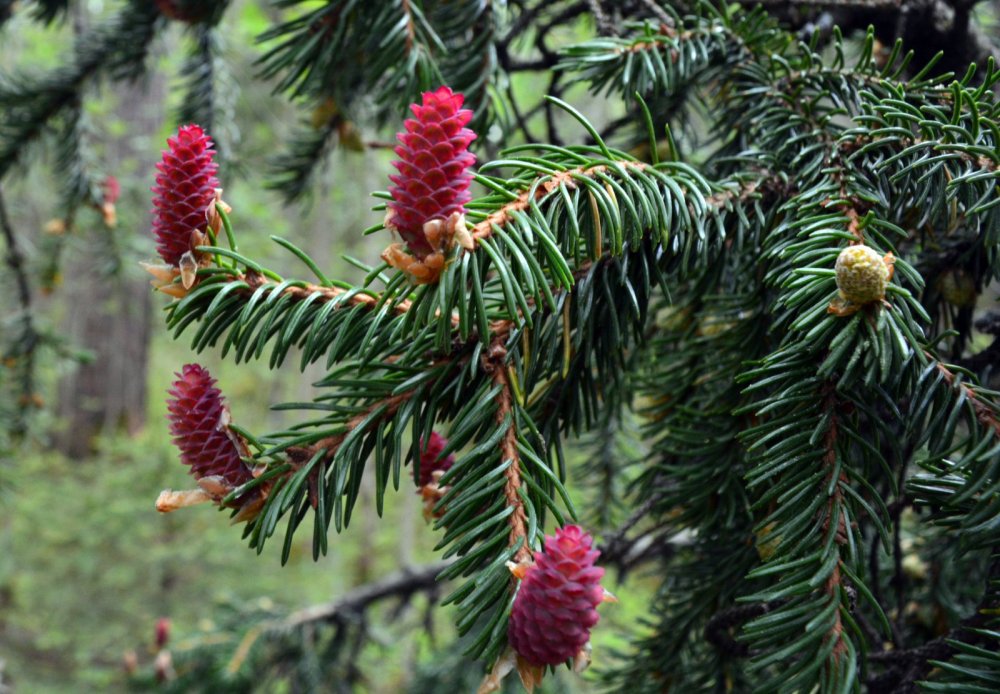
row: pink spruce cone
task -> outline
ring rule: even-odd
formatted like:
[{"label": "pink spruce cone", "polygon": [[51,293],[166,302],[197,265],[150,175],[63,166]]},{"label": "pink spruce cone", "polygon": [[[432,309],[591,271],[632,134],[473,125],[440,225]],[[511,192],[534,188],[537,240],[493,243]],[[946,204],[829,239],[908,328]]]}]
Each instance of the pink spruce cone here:
[{"label": "pink spruce cone", "polygon": [[192,232],[204,230],[207,226],[206,210],[213,202],[220,184],[215,174],[218,166],[213,160],[214,154],[213,143],[199,125],[180,126],[176,136],[168,139],[168,149],[163,151],[162,161],[157,164],[156,184],[152,189],[154,210],[153,229],[159,255],[168,265],[177,266],[185,252],[191,250]]},{"label": "pink spruce cone", "polygon": [[394,201],[387,204],[391,212],[389,222],[399,233],[411,253],[421,259],[434,251],[422,232],[424,223],[433,219],[446,219],[456,212],[465,212],[464,204],[471,199],[470,187],[472,176],[468,169],[475,163],[475,156],[467,150],[476,133],[466,127],[473,115],[470,110],[461,108],[465,97],[443,85],[435,91],[422,93],[422,105],[412,104],[411,109],[416,118],[405,120],[406,132],[397,134],[399,144],[394,150],[400,159],[393,163],[399,173],[389,177],[395,185],[389,189]]},{"label": "pink spruce cone", "polygon": [[183,368],[169,393],[172,397],[167,399],[168,417],[175,445],[180,449],[182,462],[190,467],[190,471],[196,479],[212,476],[221,476],[230,486],[235,487],[253,479],[251,471],[240,457],[240,451],[225,429],[225,404],[219,389],[214,386],[216,382],[205,368],[196,364],[187,364]]},{"label": "pink spruce cone", "polygon": [[428,441],[421,440],[421,454],[419,468],[419,478],[414,469],[415,484],[419,487],[424,487],[432,482],[434,472],[450,470],[455,460],[453,453],[442,459],[441,454],[447,444],[448,440],[436,432],[432,432]]},{"label": "pink spruce cone", "polygon": [[157,649],[161,649],[165,647],[169,639],[171,622],[169,618],[162,617],[157,620],[155,628],[155,642]]},{"label": "pink spruce cone", "polygon": [[575,524],[556,530],[556,535],[545,538],[545,552],[535,552],[535,563],[528,568],[513,604],[508,631],[509,643],[522,658],[534,666],[556,665],[576,656],[589,640],[590,630],[600,619],[595,608],[603,601],[604,591],[600,584],[605,569],[593,565],[601,552],[591,549],[592,537]]}]

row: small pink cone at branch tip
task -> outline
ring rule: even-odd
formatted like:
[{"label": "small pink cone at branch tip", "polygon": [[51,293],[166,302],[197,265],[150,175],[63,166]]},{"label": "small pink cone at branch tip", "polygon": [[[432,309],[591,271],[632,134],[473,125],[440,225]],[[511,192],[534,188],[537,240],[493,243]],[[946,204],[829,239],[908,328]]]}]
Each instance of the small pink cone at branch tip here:
[{"label": "small pink cone at branch tip", "polygon": [[475,156],[467,150],[477,134],[465,127],[472,118],[472,111],[461,108],[465,97],[443,85],[435,91],[422,93],[422,103],[410,105],[415,117],[405,121],[405,131],[397,135],[398,145],[394,150],[400,159],[393,163],[398,173],[390,176],[392,201],[388,203],[386,226],[400,235],[404,244],[390,247],[383,255],[387,262],[411,275],[417,283],[434,281],[443,267],[445,255],[456,239],[465,247],[471,247],[472,240],[465,227],[464,204],[472,198],[469,189],[472,179],[470,168],[475,163]]},{"label": "small pink cone at branch tip", "polygon": [[161,649],[165,647],[169,640],[171,623],[169,619],[170,618],[162,617],[157,620],[155,627],[155,645],[157,649]]},{"label": "small pink cone at branch tip", "polygon": [[213,161],[214,153],[212,141],[199,125],[180,126],[177,135],[167,139],[168,146],[157,166],[156,184],[153,188],[153,230],[159,255],[170,266],[179,266],[184,255],[193,250],[193,239],[207,227],[206,213],[215,202],[220,184],[216,176],[218,165]]},{"label": "small pink cone at branch tip", "polygon": [[531,666],[555,665],[577,657],[589,642],[590,630],[599,620],[596,607],[607,599],[600,582],[605,570],[594,565],[600,553],[592,548],[592,537],[577,526],[570,525],[556,531],[556,535],[545,538],[545,552],[535,552],[535,563],[526,569],[511,611],[507,638],[514,651]]},{"label": "small pink cone at branch tip", "polygon": [[207,369],[197,364],[186,364],[178,374],[167,402],[170,430],[176,446],[180,449],[182,462],[189,466],[191,474],[198,479],[217,475],[230,485],[237,486],[252,479],[252,473],[241,458],[241,453],[228,429],[228,411],[221,393]]},{"label": "small pink cone at branch tip", "polygon": [[389,222],[398,232],[412,253],[421,258],[433,251],[423,233],[424,223],[433,219],[448,219],[453,212],[464,213],[464,204],[472,198],[469,189],[472,178],[469,168],[475,163],[475,156],[468,151],[469,144],[477,137],[473,131],[465,127],[472,118],[472,111],[461,108],[465,97],[444,85],[435,91],[422,93],[422,104],[410,105],[415,118],[405,120],[405,131],[397,135],[399,145],[394,149],[399,158],[394,164],[399,173],[390,176],[394,186],[389,189],[394,200],[388,204],[390,211]]},{"label": "small pink cone at branch tip", "polygon": [[[254,474],[242,458],[249,454],[242,438],[229,427],[229,412],[215,381],[204,367],[196,364],[189,364],[184,366],[174,382],[167,401],[168,417],[174,442],[181,452],[181,460],[198,481],[199,489],[179,492],[163,491],[157,501],[157,510],[164,512],[207,501],[218,502],[236,487],[254,479]],[[263,503],[263,491],[259,489],[239,497],[232,505],[241,509],[233,522],[251,519]]]},{"label": "small pink cone at branch tip", "polygon": [[432,432],[428,440],[421,439],[421,454],[419,462],[419,476],[415,465],[414,474],[415,483],[423,500],[423,514],[425,521],[429,522],[434,518],[440,518],[445,510],[436,508],[438,503],[447,493],[451,488],[447,485],[441,485],[440,481],[443,476],[454,464],[455,458],[453,453],[441,458],[442,452],[448,444],[448,440],[436,432]]}]

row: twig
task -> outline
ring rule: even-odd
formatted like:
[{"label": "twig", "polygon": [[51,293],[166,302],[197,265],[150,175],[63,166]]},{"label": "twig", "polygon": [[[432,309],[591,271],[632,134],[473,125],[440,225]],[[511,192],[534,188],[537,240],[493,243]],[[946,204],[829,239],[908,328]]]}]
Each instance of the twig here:
[{"label": "twig", "polygon": [[[973,388],[963,383],[960,385],[974,411],[976,418],[983,427],[992,430],[995,437],[1000,438],[1000,419],[997,414],[986,402],[981,399]],[[925,352],[926,356],[936,362],[937,369],[943,376],[948,385],[955,386],[956,375],[939,361],[935,360],[933,356]]]},{"label": "twig", "polygon": [[600,0],[587,0],[588,7],[595,20],[596,27],[599,35],[614,36],[618,33],[601,6]]},{"label": "twig", "polygon": [[370,418],[372,414],[380,409],[385,408],[379,420],[369,422],[375,424],[393,416],[399,408],[402,405],[415,395],[415,391],[407,391],[378,401],[346,422],[344,432],[336,435],[318,440],[307,448],[291,447],[287,449],[288,456],[298,461],[304,462],[308,460],[319,451],[326,449],[325,458],[331,460],[346,437]]},{"label": "twig", "polygon": [[18,292],[18,303],[20,310],[20,321],[22,326],[17,353],[22,359],[20,385],[22,406],[16,409],[17,414],[11,430],[15,436],[23,435],[26,428],[24,411],[34,400],[34,380],[35,350],[39,341],[39,335],[35,326],[32,311],[32,293],[24,262],[24,257],[21,251],[9,217],[1,186],[0,189],[0,230],[3,234],[7,247],[5,260],[15,278]]},{"label": "twig", "polygon": [[[837,460],[838,419],[836,413],[837,402],[833,384],[828,384],[829,391],[825,399],[825,407],[830,413],[830,423],[823,442],[824,448],[823,463],[830,472],[827,482],[827,487],[832,483],[833,490],[828,503],[826,517],[823,521],[823,529],[826,534],[833,532],[835,543],[839,546],[846,544],[849,530],[846,526],[844,514],[839,508],[843,501],[840,484],[847,481],[846,474],[841,467],[837,481],[832,478],[838,469]],[[835,643],[827,659],[838,662],[849,654],[843,639],[843,624],[839,608],[834,613],[834,620],[830,630]],[[843,587],[839,559],[823,587],[831,601],[840,601],[839,592]],[[831,527],[831,522],[836,512],[836,527]]]},{"label": "twig", "polygon": [[730,632],[735,628],[740,627],[747,622],[768,613],[773,607],[773,603],[752,603],[745,605],[740,605],[720,611],[711,617],[705,627],[704,633],[705,639],[724,655],[742,658],[751,654],[747,644],[737,641]]},{"label": "twig", "polygon": [[517,429],[513,409],[513,396],[505,361],[507,354],[502,341],[496,339],[492,344],[482,366],[487,373],[491,373],[494,383],[500,387],[495,418],[496,424],[507,427],[500,443],[501,461],[510,461],[504,472],[505,478],[504,493],[507,507],[514,509],[508,521],[510,527],[508,543],[509,547],[519,546],[512,558],[516,562],[526,561],[532,556],[527,530],[527,518],[520,495],[521,484],[520,455],[517,449]]},{"label": "twig", "polygon": [[674,28],[674,20],[653,0],[641,0],[642,5],[646,7],[665,27]]},{"label": "twig", "polygon": [[311,623],[324,622],[334,622],[348,615],[358,615],[375,603],[390,598],[406,599],[417,593],[430,591],[438,587],[437,576],[450,565],[450,561],[441,561],[416,568],[406,568],[388,575],[379,581],[362,586],[331,602],[308,607],[297,611],[274,625],[271,629],[288,630],[299,628]]},{"label": "twig", "polygon": [[[510,202],[490,214],[483,220],[475,224],[471,232],[472,237],[477,240],[487,238],[492,235],[494,225],[503,226],[510,221],[514,213],[527,210],[534,201],[542,198],[556,190],[559,186],[564,184],[570,188],[575,188],[577,184],[574,177],[580,175],[595,175],[607,170],[608,166],[603,164],[594,166],[584,166],[559,172],[551,175],[549,179],[540,185],[530,187],[519,195],[517,199]],[[646,169],[649,165],[642,162],[634,162],[624,161],[620,164],[627,168],[642,170]]]}]

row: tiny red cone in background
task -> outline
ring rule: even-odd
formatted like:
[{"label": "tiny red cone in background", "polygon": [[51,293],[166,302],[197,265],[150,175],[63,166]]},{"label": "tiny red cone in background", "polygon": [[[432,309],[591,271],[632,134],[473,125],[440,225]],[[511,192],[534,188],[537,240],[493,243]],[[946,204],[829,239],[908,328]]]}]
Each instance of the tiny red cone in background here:
[{"label": "tiny red cone in background", "polygon": [[153,230],[159,255],[168,265],[177,266],[185,252],[191,250],[192,232],[207,228],[206,210],[215,199],[215,190],[221,186],[215,175],[218,167],[213,160],[214,154],[213,143],[200,127],[194,124],[180,127],[176,136],[168,139],[168,149],[163,151],[162,161],[157,164],[156,184],[153,188]]},{"label": "tiny red cone in background", "polygon": [[113,175],[107,175],[102,184],[102,189],[103,197],[105,202],[114,203],[119,199],[121,192],[121,185],[117,178]]},{"label": "tiny red cone in background", "polygon": [[211,476],[220,476],[230,485],[234,487],[249,481],[253,478],[251,471],[240,457],[240,451],[224,427],[228,418],[220,390],[214,386],[216,382],[205,368],[196,364],[187,364],[183,368],[169,393],[171,397],[167,399],[168,416],[175,445],[180,449],[182,462],[190,467],[190,471],[196,479]]},{"label": "tiny red cone in background", "polygon": [[190,23],[195,23],[207,18],[213,9],[214,2],[209,0],[160,0],[155,0],[156,5],[161,14],[169,19]]},{"label": "tiny red cone in background", "polygon": [[536,666],[556,665],[576,656],[589,641],[590,629],[600,620],[595,608],[603,601],[604,591],[600,584],[605,569],[593,565],[601,552],[592,549],[592,537],[573,524],[556,531],[556,535],[545,538],[545,552],[535,552],[535,563],[527,569],[514,602],[509,622],[508,637],[510,645],[523,659]]},{"label": "tiny red cone in background", "polygon": [[155,643],[157,648],[161,649],[165,647],[169,640],[170,628],[170,621],[167,617],[160,617],[157,621],[155,629]]},{"label": "tiny red cone in background", "polygon": [[436,432],[433,432],[427,441],[421,440],[421,454],[419,468],[419,478],[414,469],[415,482],[418,487],[424,487],[432,482],[434,472],[439,471],[445,472],[451,468],[455,460],[454,455],[450,454],[441,460],[440,456],[443,450],[448,443],[448,440]]},{"label": "tiny red cone in background", "polygon": [[465,97],[444,85],[435,91],[422,93],[422,105],[410,105],[415,118],[405,120],[405,132],[397,134],[399,144],[394,150],[400,159],[393,163],[399,173],[389,177],[395,185],[389,189],[394,201],[387,203],[390,210],[389,224],[397,230],[411,253],[422,259],[434,250],[424,235],[423,224],[431,219],[447,219],[455,212],[464,213],[464,204],[472,198],[469,189],[472,178],[469,168],[475,163],[475,156],[467,150],[476,134],[466,127],[473,115],[470,110],[461,108]]}]

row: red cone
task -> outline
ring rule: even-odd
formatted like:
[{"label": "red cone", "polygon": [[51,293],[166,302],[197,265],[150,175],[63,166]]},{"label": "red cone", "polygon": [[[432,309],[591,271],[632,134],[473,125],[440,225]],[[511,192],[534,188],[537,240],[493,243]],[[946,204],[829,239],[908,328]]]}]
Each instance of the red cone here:
[{"label": "red cone", "polygon": [[437,91],[422,93],[422,105],[410,105],[415,118],[405,121],[406,132],[397,135],[399,144],[394,150],[400,159],[393,164],[400,173],[389,177],[395,185],[389,189],[394,201],[387,204],[390,210],[389,224],[397,230],[411,253],[421,259],[435,250],[424,236],[423,224],[433,219],[447,220],[454,212],[464,212],[464,204],[472,198],[469,189],[473,175],[467,170],[475,163],[475,156],[467,150],[476,133],[464,127],[472,118],[472,111],[461,108],[465,97],[442,85]]},{"label": "red cone", "polygon": [[215,201],[215,190],[221,186],[215,175],[218,167],[213,160],[214,152],[212,140],[196,125],[181,126],[176,136],[168,139],[168,149],[163,151],[163,159],[157,165],[156,185],[152,188],[154,209],[153,230],[159,255],[169,265],[178,266],[183,254],[192,249],[192,232],[207,228],[206,209]]},{"label": "red cone", "polygon": [[523,659],[536,666],[556,665],[576,656],[589,640],[590,630],[600,619],[595,608],[603,601],[604,591],[600,584],[604,569],[593,565],[601,552],[591,549],[592,537],[577,526],[570,525],[556,531],[555,536],[545,537],[545,552],[535,552],[535,563],[527,569],[514,602],[509,622],[508,637],[510,645]]},{"label": "red cone", "polygon": [[454,455],[450,454],[441,460],[441,454],[449,440],[433,431],[428,441],[421,440],[421,454],[418,478],[416,467],[414,471],[415,482],[418,487],[424,487],[432,482],[434,472],[439,471],[445,472],[451,468],[455,460]]},{"label": "red cone", "polygon": [[190,467],[190,471],[196,479],[212,476],[221,476],[232,488],[253,479],[252,473],[240,456],[240,451],[225,427],[228,416],[220,390],[214,386],[216,382],[202,366],[195,364],[187,364],[183,368],[169,393],[172,397],[167,400],[168,416],[175,445],[180,449],[182,462]]}]

